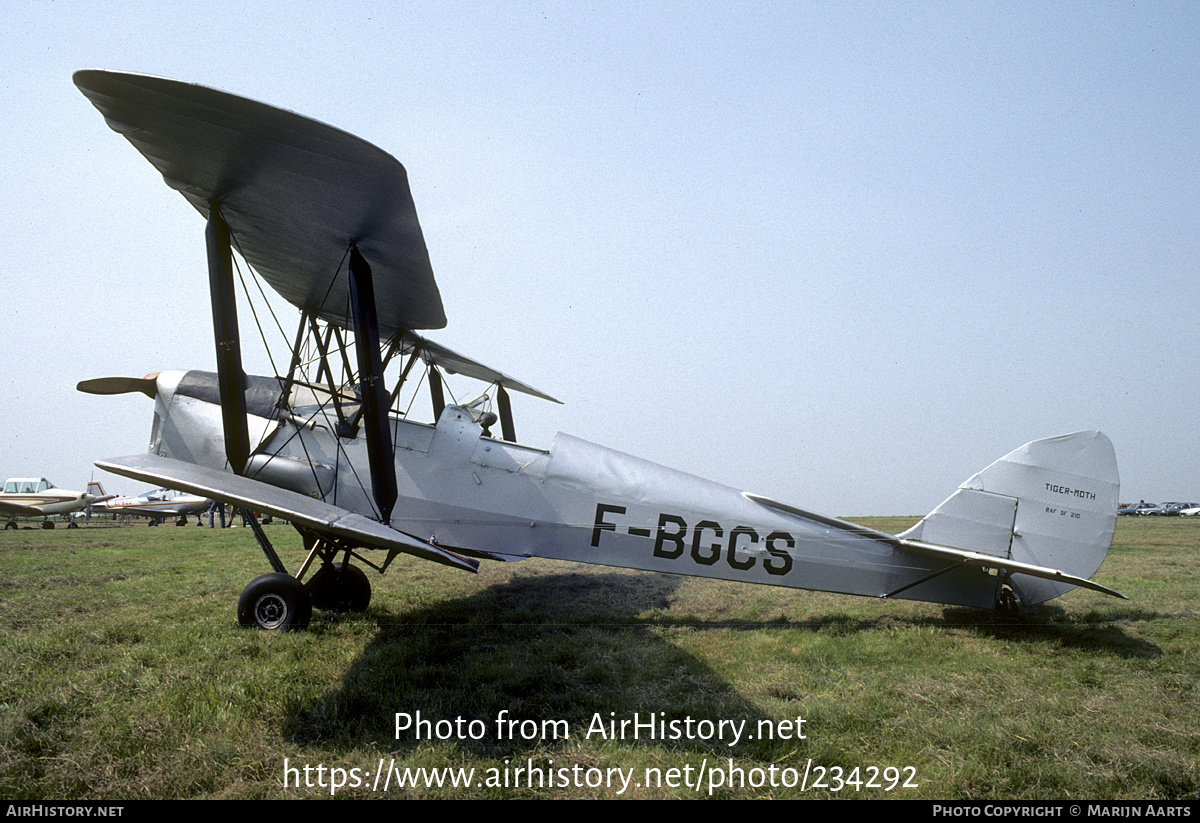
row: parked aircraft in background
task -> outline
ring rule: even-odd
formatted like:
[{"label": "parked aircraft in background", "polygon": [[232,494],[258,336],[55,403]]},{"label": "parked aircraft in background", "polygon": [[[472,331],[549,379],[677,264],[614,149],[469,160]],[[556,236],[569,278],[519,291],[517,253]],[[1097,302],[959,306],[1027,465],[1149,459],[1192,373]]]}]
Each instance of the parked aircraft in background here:
[{"label": "parked aircraft in background", "polygon": [[[1116,521],[1118,478],[1113,446],[1100,432],[1088,431],[1030,442],[972,477],[917,525],[900,535],[884,533],[698,478],[561,433],[548,450],[517,444],[508,391],[554,398],[414,333],[447,322],[403,166],[390,155],[347,133],[285,111],[203,87],[155,77],[102,71],[80,71],[73,80],[115,131],[129,140],[205,219],[218,372],[166,371],[143,378],[100,378],[79,383],[79,390],[103,394],[141,392],[155,400],[150,452],[96,462],[103,469],[289,520],[303,537],[308,555],[293,577],[253,518],[249,521],[273,571],[250,582],[238,602],[239,622],[269,629],[299,628],[308,624],[312,608],[359,611],[370,603],[370,583],[356,561],[383,571],[400,552],[474,572],[481,560],[509,561],[535,556],[789,587],[992,608],[1039,603],[1079,587],[1122,596],[1090,579],[1108,553]],[[234,282],[234,249],[250,269],[301,312],[284,368],[269,378],[243,373]],[[434,420],[417,421],[401,398],[413,369],[427,377]],[[446,403],[444,372],[483,381],[491,387],[471,403]],[[499,317],[502,288],[488,288]],[[385,369],[394,363],[400,375],[389,386]]]},{"label": "parked aircraft in background", "polygon": [[157,525],[167,518],[179,518],[176,525],[186,525],[188,515],[194,514],[198,515],[209,510],[212,501],[207,498],[166,488],[158,488],[137,496],[117,496],[91,506],[91,513],[143,516],[151,519],[150,525]]},{"label": "parked aircraft in background", "polygon": [[[5,481],[0,497],[0,514],[9,516],[5,529],[17,529],[16,517],[43,517],[42,529],[54,529],[54,522],[47,518],[52,515],[68,515],[82,510],[97,497],[89,492],[80,492],[58,489],[44,477],[12,478]],[[77,528],[76,524],[69,519],[67,528]]]}]

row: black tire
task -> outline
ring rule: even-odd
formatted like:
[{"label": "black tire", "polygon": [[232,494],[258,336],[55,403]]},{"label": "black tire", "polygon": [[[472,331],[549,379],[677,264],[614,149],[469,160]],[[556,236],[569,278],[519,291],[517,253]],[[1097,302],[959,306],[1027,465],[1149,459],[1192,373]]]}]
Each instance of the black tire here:
[{"label": "black tire", "polygon": [[5,525],[5,530],[14,530],[18,528],[16,521],[9,520]]},{"label": "black tire", "polygon": [[347,566],[343,569],[340,564],[324,564],[314,577],[309,590],[313,607],[335,613],[364,611],[369,607],[371,596],[371,583],[360,567]]},{"label": "black tire", "polygon": [[44,530],[52,530],[55,528],[55,524],[47,519],[42,522],[41,528]]},{"label": "black tire", "polygon": [[268,573],[254,579],[243,591],[240,597],[237,610],[239,623],[243,626],[254,627],[270,631],[285,631],[305,629],[311,620],[312,604],[308,594],[300,583],[289,575],[280,573]]}]

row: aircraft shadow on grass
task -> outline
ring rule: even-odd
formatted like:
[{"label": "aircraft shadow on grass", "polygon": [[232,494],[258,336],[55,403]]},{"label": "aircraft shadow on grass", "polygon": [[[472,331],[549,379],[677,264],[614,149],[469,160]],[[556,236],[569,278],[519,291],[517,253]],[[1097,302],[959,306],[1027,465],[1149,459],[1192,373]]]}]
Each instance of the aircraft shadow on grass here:
[{"label": "aircraft shadow on grass", "polygon": [[[406,732],[397,740],[394,735],[396,712],[421,713],[421,720],[481,720],[486,732],[480,739],[452,737],[460,748],[493,756],[562,744],[550,734],[525,739],[512,729],[513,739],[498,739],[495,720],[565,721],[570,734],[567,744],[582,740],[597,716],[603,721],[645,719],[745,720],[748,729],[767,717],[702,660],[663,637],[656,622],[641,615],[667,607],[682,578],[661,574],[568,573],[520,577],[465,597],[378,618],[379,633],[346,672],[339,685],[311,703],[291,706],[285,733],[296,742],[358,746],[373,742],[391,751],[405,751],[430,745]],[[663,745],[728,753],[733,750],[718,740],[668,740]],[[756,753],[755,742],[739,744],[738,756]]]},{"label": "aircraft shadow on grass", "polygon": [[[498,739],[496,721],[565,721],[572,741],[580,740],[598,716],[604,723],[654,715],[658,720],[745,720],[749,730],[767,716],[705,662],[670,640],[669,630],[768,629],[849,635],[912,625],[946,629],[963,628],[1007,642],[1089,648],[1122,657],[1155,657],[1161,653],[1153,645],[1131,636],[1113,619],[1100,624],[1068,616],[1059,606],[1044,606],[1023,613],[1020,623],[966,608],[946,608],[940,617],[881,616],[861,619],[836,612],[807,620],[715,620],[666,614],[683,578],[659,574],[587,573],[524,575],[464,597],[398,613],[371,613],[338,618],[377,621],[378,634],[344,674],[338,686],[310,702],[290,705],[285,733],[293,742],[331,744],[348,749],[370,744],[401,753],[430,745],[429,735],[418,741],[410,728],[395,738],[396,712],[431,722],[463,720],[449,736],[460,748],[490,756],[545,749],[565,742],[541,731],[527,739],[510,729],[510,739]],[[739,757],[778,758],[796,749],[793,741],[742,741],[736,748]],[[647,740],[644,734],[638,744],[726,754],[733,751],[720,740]],[[482,735],[461,734],[472,720]]]},{"label": "aircraft shadow on grass", "polygon": [[1141,621],[1158,616],[1143,610],[1117,607],[1100,616],[1088,614],[1073,616],[1056,604],[1041,604],[1021,612],[1019,618],[995,614],[981,614],[977,609],[947,608],[942,611],[946,627],[968,626],[980,634],[1020,644],[1053,643],[1062,647],[1091,650],[1123,658],[1155,658],[1162,655],[1161,648],[1131,634],[1120,624],[1131,621]]}]

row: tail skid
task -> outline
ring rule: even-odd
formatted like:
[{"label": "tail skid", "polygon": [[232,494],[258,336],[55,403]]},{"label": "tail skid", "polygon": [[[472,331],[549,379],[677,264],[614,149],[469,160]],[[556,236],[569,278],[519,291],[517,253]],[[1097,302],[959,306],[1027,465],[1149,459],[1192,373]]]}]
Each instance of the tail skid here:
[{"label": "tail skid", "polygon": [[958,490],[911,529],[897,536],[908,550],[934,555],[997,571],[995,600],[999,605],[1014,598],[1026,606],[1044,602],[1079,585],[1122,598],[1118,592],[1087,580],[1106,558],[1115,530],[1119,483],[1115,454],[1110,440],[1100,432],[1084,431],[1031,442],[1003,457],[962,484]]}]

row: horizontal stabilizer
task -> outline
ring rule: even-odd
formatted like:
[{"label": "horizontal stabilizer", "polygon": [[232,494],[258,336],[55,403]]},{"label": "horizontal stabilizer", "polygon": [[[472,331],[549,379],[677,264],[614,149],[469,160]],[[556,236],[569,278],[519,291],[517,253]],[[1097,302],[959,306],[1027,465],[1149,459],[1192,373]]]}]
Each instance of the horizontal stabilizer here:
[{"label": "horizontal stabilizer", "polygon": [[1086,588],[1123,599],[1129,599],[1119,592],[1085,578],[1068,574],[1059,570],[1038,566],[988,554],[923,543],[919,541],[902,540],[901,545],[908,550],[988,570],[1002,570],[1007,573],[1020,574],[1068,585]]},{"label": "horizontal stabilizer", "polygon": [[314,531],[349,540],[370,548],[401,551],[425,559],[473,572],[477,571],[479,562],[439,548],[366,517],[303,495],[233,474],[151,454],[141,454],[98,461],[95,466],[116,474],[218,500],[240,508],[266,513],[304,526]]}]

